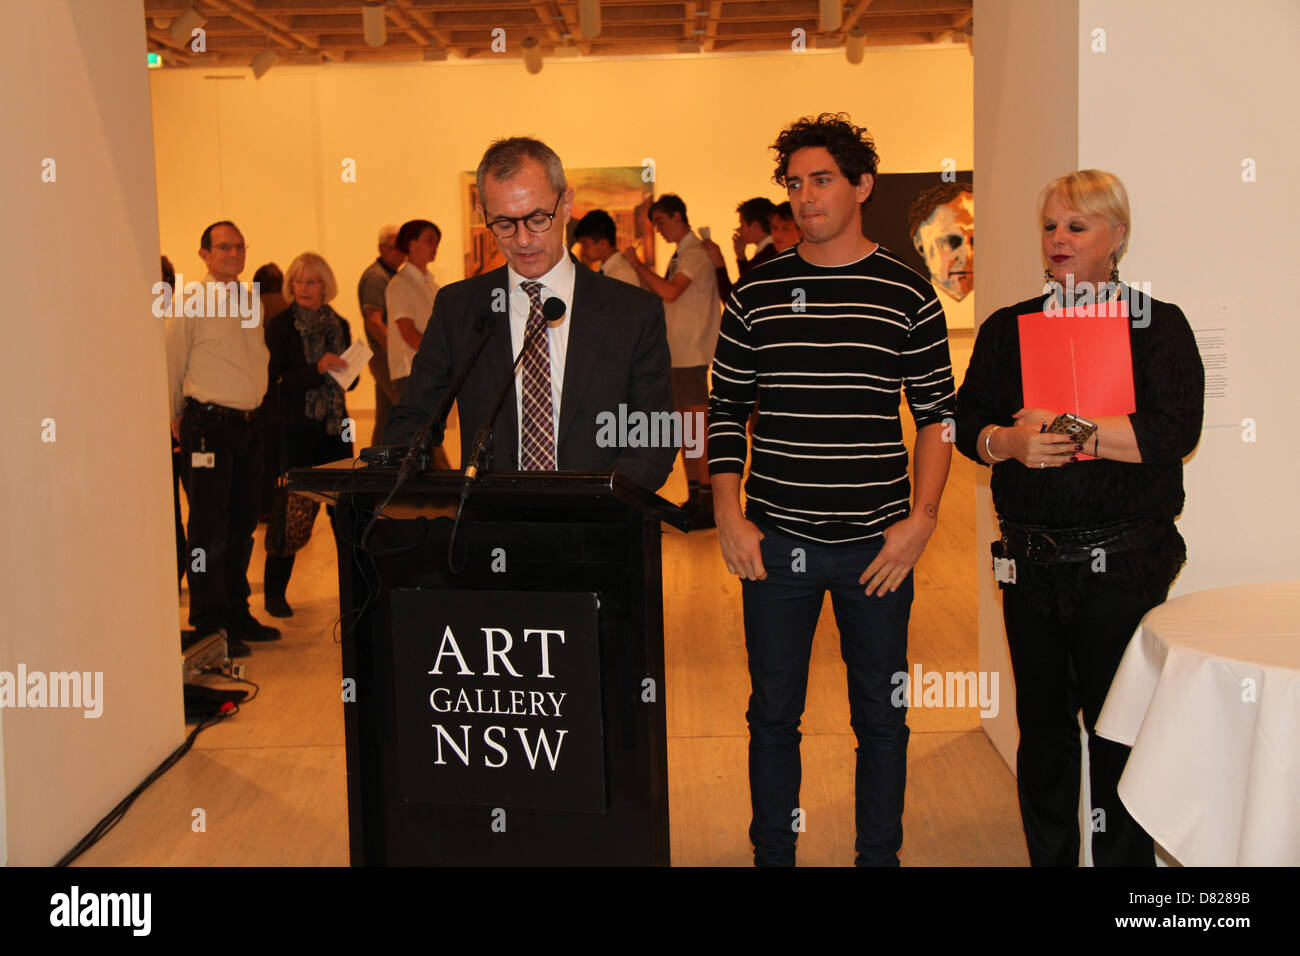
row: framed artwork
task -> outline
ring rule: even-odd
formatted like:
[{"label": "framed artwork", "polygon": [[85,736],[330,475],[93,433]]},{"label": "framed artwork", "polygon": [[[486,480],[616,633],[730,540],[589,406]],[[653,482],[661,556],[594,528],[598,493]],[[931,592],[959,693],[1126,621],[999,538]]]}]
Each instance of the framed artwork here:
[{"label": "framed artwork", "polygon": [[[653,270],[655,248],[653,228],[648,220],[648,210],[653,198],[653,183],[642,181],[643,166],[565,169],[566,178],[574,193],[573,213],[567,227],[566,247],[571,248],[576,244],[572,234],[580,218],[593,209],[603,209],[613,218],[617,229],[619,249],[631,244],[637,245],[643,259]],[[465,277],[478,275],[506,264],[494,237],[486,227],[478,211],[477,187],[474,172],[461,172],[460,190],[465,231]]]},{"label": "framed artwork", "polygon": [[878,242],[920,274],[930,278],[943,302],[959,302],[973,291],[973,225],[974,209],[972,172],[967,170],[950,174],[947,182],[939,171],[928,173],[878,174],[871,200],[863,213],[863,232],[869,238]]}]

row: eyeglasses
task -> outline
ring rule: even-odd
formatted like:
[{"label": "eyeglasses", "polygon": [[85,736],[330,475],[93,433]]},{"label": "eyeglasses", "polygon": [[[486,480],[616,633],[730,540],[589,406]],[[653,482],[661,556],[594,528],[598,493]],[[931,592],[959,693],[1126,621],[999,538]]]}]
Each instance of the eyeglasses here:
[{"label": "eyeglasses", "polygon": [[245,252],[247,248],[246,244],[242,243],[235,244],[225,243],[214,244],[210,247],[216,251],[223,254],[233,251]]},{"label": "eyeglasses", "polygon": [[524,217],[499,217],[487,223],[488,228],[499,238],[506,239],[513,237],[517,232],[519,224],[523,223],[529,232],[536,234],[542,234],[550,229],[556,216],[559,203],[563,196],[562,192],[558,197],[551,213],[533,213]]}]

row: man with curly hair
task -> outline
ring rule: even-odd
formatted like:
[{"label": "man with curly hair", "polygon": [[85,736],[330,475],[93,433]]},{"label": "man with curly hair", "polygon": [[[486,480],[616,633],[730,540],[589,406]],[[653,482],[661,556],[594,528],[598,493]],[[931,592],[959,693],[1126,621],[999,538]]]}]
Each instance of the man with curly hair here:
[{"label": "man with curly hair", "polygon": [[[709,453],[721,550],[727,569],[741,578],[751,686],[749,768],[753,816],[750,832],[757,865],[794,865],[797,833],[801,829],[799,727],[804,706],[812,641],[826,591],[830,591],[847,671],[852,725],[857,739],[856,803],[857,865],[898,865],[906,771],[906,707],[895,705],[896,675],[907,673],[907,631],[913,591],[912,569],[933,533],[951,456],[944,423],[955,411],[944,314],[930,283],[862,234],[860,214],[874,187],[878,158],[869,134],[839,114],[800,119],[777,137],[775,182],[786,187],[804,241],[741,278],[728,303],[717,346],[709,411]],[[910,486],[898,408],[902,387],[916,425],[914,494]],[[738,500],[746,457],[746,421],[757,403],[745,514]]]}]

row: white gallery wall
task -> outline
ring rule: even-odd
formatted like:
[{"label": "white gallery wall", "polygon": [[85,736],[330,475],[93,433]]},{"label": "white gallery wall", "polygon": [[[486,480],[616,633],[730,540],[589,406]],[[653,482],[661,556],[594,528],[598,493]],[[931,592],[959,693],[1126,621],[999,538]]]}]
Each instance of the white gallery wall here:
[{"label": "white gallery wall", "polygon": [[[1186,467],[1187,506],[1179,526],[1188,544],[1189,560],[1173,591],[1176,595],[1225,585],[1300,578],[1300,550],[1294,541],[1300,522],[1296,493],[1300,454],[1293,424],[1300,397],[1300,326],[1293,308],[1300,236],[1286,221],[1292,217],[1300,143],[1295,97],[1300,85],[1300,5],[1292,0],[1246,0],[1230,10],[1208,0],[1158,0],[1136,4],[1115,0],[1081,0],[1079,15],[1079,164],[1115,170],[1125,180],[1132,201],[1134,226],[1124,276],[1151,283],[1153,296],[1179,304],[1195,331],[1222,330],[1227,367],[1207,370],[1207,379],[1224,376],[1223,385],[1207,396],[1202,443]],[[1091,53],[1091,31],[1105,29],[1106,52]]]},{"label": "white gallery wall", "polygon": [[0,672],[75,672],[88,675],[100,716],[86,716],[87,707],[6,707],[0,729],[0,854],[10,865],[51,865],[165,758],[183,738],[175,548],[167,425],[163,322],[151,314],[151,287],[158,277],[158,226],[144,37],[139,0],[44,0],[39,4],[6,2],[0,41],[0,79],[6,147],[0,154],[0,194],[5,228],[0,247],[7,297],[3,326],[10,366],[0,378],[0,402],[10,422],[0,466],[7,516],[6,545],[0,558]]},{"label": "white gallery wall", "polygon": [[[1048,5],[1034,0],[975,0],[975,145],[981,255],[976,281],[982,316],[1041,289],[1041,267],[1033,201],[1044,183],[1075,168],[1106,168],[1124,180],[1132,202],[1133,235],[1120,271],[1127,281],[1150,282],[1154,297],[1180,305],[1194,330],[1222,344],[1203,355],[1213,365],[1201,444],[1185,466],[1186,505],[1179,523],[1190,557],[1172,592],[1177,595],[1220,586],[1300,577],[1295,490],[1300,451],[1290,426],[1300,395],[1295,363],[1300,351],[1300,326],[1292,312],[1300,236],[1287,226],[1300,146],[1293,100],[1300,81],[1295,51],[1300,40],[1300,5],[1291,0],[1248,0],[1229,10],[1210,0],[1072,0]],[[981,669],[1002,671],[1001,687],[1011,686],[998,592],[992,584],[987,547],[995,528],[986,480],[978,495]],[[1004,757],[1014,766],[1015,708],[1005,699],[999,716],[983,723]]]}]

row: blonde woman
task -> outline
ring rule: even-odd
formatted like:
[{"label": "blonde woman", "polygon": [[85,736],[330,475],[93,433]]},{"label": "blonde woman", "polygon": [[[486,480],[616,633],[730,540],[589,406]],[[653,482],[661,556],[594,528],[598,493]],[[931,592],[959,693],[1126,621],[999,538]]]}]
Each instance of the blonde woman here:
[{"label": "blonde woman", "polygon": [[[1203,411],[1203,370],[1193,335],[1179,307],[1136,294],[1119,281],[1118,270],[1132,232],[1127,194],[1119,180],[1107,172],[1083,169],[1051,182],[1040,195],[1039,224],[1047,284],[1041,296],[997,311],[980,327],[967,374],[957,398],[957,448],[969,458],[991,467],[991,489],[1003,536],[994,549],[1015,566],[1002,565],[1003,612],[1016,686],[1018,727],[1017,781],[1023,823],[1032,865],[1076,866],[1079,859],[1080,741],[1076,716],[1081,708],[1088,739],[1093,824],[1092,851],[1096,865],[1152,866],[1153,841],[1129,815],[1115,793],[1129,748],[1095,736],[1095,722],[1127,643],[1145,612],[1162,602],[1185,557],[1185,545],[1173,522],[1184,503],[1182,463],[1198,443]],[[1136,411],[1126,415],[1079,414],[1099,427],[1081,440],[1044,431],[1063,409],[1024,408],[1018,317],[1062,306],[1080,288],[1106,299],[1129,298],[1129,329]]]},{"label": "blonde woman", "polygon": [[[344,419],[348,418],[342,389],[328,372],[347,368],[340,356],[351,343],[350,325],[328,305],[337,295],[337,282],[327,262],[316,253],[306,252],[294,259],[285,274],[284,289],[291,297],[291,305],[268,321],[265,340],[270,353],[267,440],[280,445],[275,459],[281,473],[293,467],[305,467],[352,457],[352,447],[342,436]],[[269,529],[264,581],[265,607],[272,616],[287,617],[293,613],[285,596],[294,561],[293,552],[274,551]]]}]

